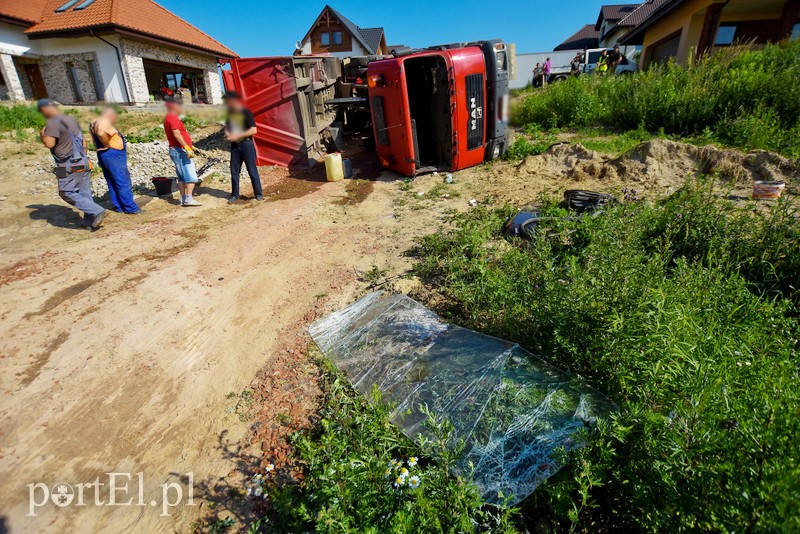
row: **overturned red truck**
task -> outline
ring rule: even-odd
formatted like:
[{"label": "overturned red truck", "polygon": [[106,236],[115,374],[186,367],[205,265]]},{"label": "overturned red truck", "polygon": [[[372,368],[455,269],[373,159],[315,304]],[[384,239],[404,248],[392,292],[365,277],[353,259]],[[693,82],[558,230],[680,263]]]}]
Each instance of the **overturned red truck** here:
[{"label": "overturned red truck", "polygon": [[383,167],[408,176],[435,170],[459,170],[499,157],[507,150],[508,81],[510,60],[506,45],[499,40],[436,46],[422,50],[396,49],[389,57],[345,58],[304,56],[232,59],[223,74],[226,90],[234,90],[242,95],[256,117],[258,133],[255,139],[259,165],[311,165],[316,161],[323,146],[342,129],[369,131],[372,138],[367,145],[374,148]]}]

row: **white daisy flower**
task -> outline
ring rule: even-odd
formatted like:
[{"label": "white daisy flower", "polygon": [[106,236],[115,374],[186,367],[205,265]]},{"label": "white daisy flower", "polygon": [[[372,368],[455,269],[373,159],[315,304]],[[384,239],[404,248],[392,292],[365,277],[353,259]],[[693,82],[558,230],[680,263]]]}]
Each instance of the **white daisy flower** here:
[{"label": "white daisy flower", "polygon": [[266,470],[266,471],[270,472],[274,470],[275,468],[274,464],[270,463],[271,464],[267,464],[265,468]]},{"label": "white daisy flower", "polygon": [[408,477],[409,473],[408,469],[404,468],[402,468],[399,473],[400,473],[400,477],[404,477],[402,478]]},{"label": "white daisy flower", "polygon": [[263,492],[262,488],[261,487],[257,487],[255,490],[255,496],[261,496]]},{"label": "white daisy flower", "polygon": [[415,467],[418,463],[418,458],[416,457],[411,457],[408,461],[409,468],[410,467]]},{"label": "white daisy flower", "polygon": [[406,478],[401,476],[397,477],[394,483],[395,488],[396,487],[400,487],[404,485],[406,481]]},{"label": "white daisy flower", "polygon": [[409,486],[411,489],[415,489],[419,487],[420,483],[420,477],[416,475],[414,475],[409,478]]}]

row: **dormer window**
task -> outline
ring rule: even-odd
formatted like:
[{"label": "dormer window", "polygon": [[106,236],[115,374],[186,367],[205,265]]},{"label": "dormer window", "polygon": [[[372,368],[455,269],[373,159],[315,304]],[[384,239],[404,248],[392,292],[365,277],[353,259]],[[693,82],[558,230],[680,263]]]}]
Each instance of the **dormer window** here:
[{"label": "dormer window", "polygon": [[65,12],[76,6],[74,9],[75,11],[82,10],[88,7],[93,4],[96,0],[70,0],[55,10],[56,13],[60,13]]}]

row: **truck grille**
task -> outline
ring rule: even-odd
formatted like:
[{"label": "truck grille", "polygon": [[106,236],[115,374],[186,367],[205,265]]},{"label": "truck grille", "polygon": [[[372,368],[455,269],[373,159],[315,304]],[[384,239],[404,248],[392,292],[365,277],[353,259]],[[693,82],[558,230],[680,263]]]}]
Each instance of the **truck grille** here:
[{"label": "truck grille", "polygon": [[466,89],[466,96],[468,116],[467,123],[467,146],[469,150],[483,147],[484,119],[484,78],[482,74],[474,74],[465,77]]}]

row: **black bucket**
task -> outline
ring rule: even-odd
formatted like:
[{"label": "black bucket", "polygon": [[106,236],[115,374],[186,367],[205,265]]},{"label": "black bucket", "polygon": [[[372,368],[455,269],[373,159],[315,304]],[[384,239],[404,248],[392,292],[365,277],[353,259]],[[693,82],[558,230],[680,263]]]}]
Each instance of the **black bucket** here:
[{"label": "black bucket", "polygon": [[173,183],[174,179],[169,177],[155,177],[151,180],[155,188],[157,196],[168,196],[172,194],[173,190]]}]

